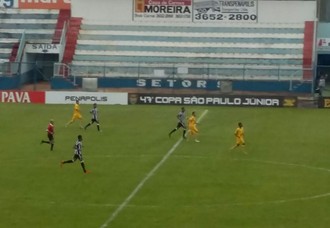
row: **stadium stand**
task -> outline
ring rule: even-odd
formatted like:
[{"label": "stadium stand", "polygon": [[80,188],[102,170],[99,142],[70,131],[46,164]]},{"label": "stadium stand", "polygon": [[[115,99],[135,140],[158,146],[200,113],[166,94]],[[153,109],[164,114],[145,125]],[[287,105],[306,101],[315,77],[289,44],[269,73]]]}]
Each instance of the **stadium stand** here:
[{"label": "stadium stand", "polygon": [[0,30],[0,63],[2,62],[15,61],[15,56],[19,41],[24,31],[25,35],[26,42],[31,43],[52,43],[53,38],[58,16],[59,14],[59,10],[46,10],[14,9],[5,9],[0,12],[1,27]]},{"label": "stadium stand", "polygon": [[[71,67],[72,75],[90,76],[141,77],[155,76],[155,70],[164,70],[164,76],[173,75],[183,78],[188,78],[241,79],[286,80],[301,80],[304,74],[303,68],[305,24],[263,24],[225,25],[215,27],[189,26],[113,25],[94,24],[83,21]],[[185,68],[182,73],[178,68]]]}]

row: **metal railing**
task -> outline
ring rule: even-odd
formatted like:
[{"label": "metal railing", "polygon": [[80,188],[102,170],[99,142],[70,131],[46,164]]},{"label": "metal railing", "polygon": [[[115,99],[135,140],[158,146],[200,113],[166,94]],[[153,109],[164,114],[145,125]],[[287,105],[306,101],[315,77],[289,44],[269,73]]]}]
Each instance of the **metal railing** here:
[{"label": "metal railing", "polygon": [[73,80],[72,82],[75,86],[76,84],[76,77],[75,75],[71,75],[71,70],[70,66],[64,63],[54,63],[53,73],[53,77],[63,77],[65,78],[69,76],[74,79]]},{"label": "metal railing", "polygon": [[64,26],[61,32],[60,45],[59,58],[59,62],[62,62],[63,58],[66,45],[66,35],[68,27],[67,22],[66,23],[65,21]]},{"label": "metal railing", "polygon": [[53,76],[56,77],[66,77],[70,75],[71,75],[71,71],[70,66],[64,63],[54,63]]},{"label": "metal railing", "polygon": [[76,65],[74,64],[70,66],[70,74],[74,76],[89,77],[116,77],[159,78],[184,78],[207,79],[218,79],[241,80],[275,80],[279,81],[286,80],[303,80],[305,72],[309,72],[313,75],[313,68],[289,67],[280,65],[276,66],[264,66],[242,65],[228,65],[206,64],[183,64],[171,63],[167,64],[153,63],[103,63],[98,63],[91,65],[87,62],[86,65]]},{"label": "metal railing", "polygon": [[20,62],[22,58],[24,52],[23,52],[24,50],[26,41],[25,36],[25,30],[24,30],[20,39],[19,47],[17,52],[17,56],[16,57],[15,62]]},{"label": "metal railing", "polygon": [[3,62],[5,63],[0,63],[0,76],[14,76],[18,74],[19,74],[19,62]]}]

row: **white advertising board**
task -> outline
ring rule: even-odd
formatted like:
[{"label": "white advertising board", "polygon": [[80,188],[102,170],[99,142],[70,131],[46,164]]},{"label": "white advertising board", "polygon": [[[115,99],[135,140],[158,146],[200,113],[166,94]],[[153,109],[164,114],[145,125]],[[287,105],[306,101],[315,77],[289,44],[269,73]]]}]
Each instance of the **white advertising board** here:
[{"label": "white advertising board", "polygon": [[133,20],[136,21],[158,21],[156,20],[167,21],[190,22],[192,15],[192,0],[161,0],[163,1],[155,0],[135,0],[134,5]]},{"label": "white advertising board", "polygon": [[94,104],[92,103],[111,105],[119,104],[122,105],[127,105],[128,103],[128,94],[126,93],[117,93],[95,92],[77,92],[55,91],[50,91],[46,93],[45,97],[46,95],[45,102],[47,104],[74,104],[77,99],[79,99],[80,103],[83,104]]},{"label": "white advertising board", "polygon": [[257,6],[258,1],[254,0],[199,0],[195,0],[193,5],[194,7],[194,21],[197,22],[237,22],[241,23],[246,22],[252,22],[256,23],[258,18]]},{"label": "white advertising board", "polygon": [[319,38],[317,41],[317,46],[320,48],[325,48],[323,47],[330,48],[330,38]]}]

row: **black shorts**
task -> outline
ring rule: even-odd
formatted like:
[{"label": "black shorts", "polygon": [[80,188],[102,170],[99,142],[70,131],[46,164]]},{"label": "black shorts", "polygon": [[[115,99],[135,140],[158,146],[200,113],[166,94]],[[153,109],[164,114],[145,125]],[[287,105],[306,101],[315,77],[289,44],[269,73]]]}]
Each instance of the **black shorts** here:
[{"label": "black shorts", "polygon": [[97,122],[95,123],[99,124],[99,121],[96,119],[93,118],[91,119],[91,123]]},{"label": "black shorts", "polygon": [[186,126],[180,122],[178,122],[177,127],[177,129],[181,128],[186,129]]},{"label": "black shorts", "polygon": [[83,162],[83,159],[82,155],[74,154],[72,160],[74,163],[77,159],[81,162]]},{"label": "black shorts", "polygon": [[47,136],[49,140],[49,141],[53,141],[54,139],[54,138],[53,134],[49,134],[48,132]]}]

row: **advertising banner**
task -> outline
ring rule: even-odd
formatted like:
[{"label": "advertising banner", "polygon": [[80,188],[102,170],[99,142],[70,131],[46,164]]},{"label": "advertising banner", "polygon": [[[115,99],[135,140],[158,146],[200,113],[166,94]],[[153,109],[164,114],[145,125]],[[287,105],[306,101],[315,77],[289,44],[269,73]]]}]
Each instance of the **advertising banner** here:
[{"label": "advertising banner", "polygon": [[23,9],[70,9],[71,7],[71,0],[18,0],[18,8]]},{"label": "advertising banner", "polygon": [[330,38],[319,38],[317,41],[317,45],[320,49],[321,48],[325,47],[330,48]]},{"label": "advertising banner", "polygon": [[59,54],[61,45],[57,44],[26,44],[25,48],[25,52],[30,53],[35,53],[52,54]]},{"label": "advertising banner", "polygon": [[319,98],[318,107],[321,108],[330,108],[330,97],[321,97],[323,98]]},{"label": "advertising banner", "polygon": [[9,8],[32,9],[70,9],[71,7],[71,0],[0,0],[0,7]]},{"label": "advertising banner", "polygon": [[50,91],[46,92],[46,98],[45,103],[48,104],[74,104],[77,99],[79,100],[81,104],[91,104],[95,103],[100,104],[116,104],[127,105],[128,95],[127,93],[113,93],[91,92],[76,92],[56,91]]},{"label": "advertising banner", "polygon": [[258,10],[257,6],[258,2],[257,0],[135,0],[134,5],[133,20],[138,21],[154,21],[158,20],[167,21],[190,22],[232,22],[230,23],[236,22],[240,23],[245,22],[256,23],[258,19]]},{"label": "advertising banner", "polygon": [[133,17],[133,21],[158,21],[156,20],[168,21],[191,22],[192,14],[192,0],[134,0]]},{"label": "advertising banner", "polygon": [[26,92],[20,91],[0,91],[0,102],[3,103],[37,103],[44,104],[45,102],[45,92],[41,91]]},{"label": "advertising banner", "polygon": [[200,22],[240,22],[238,23],[246,22],[250,22],[256,23],[258,18],[257,15],[257,6],[258,0],[194,0],[193,9],[194,7],[194,16],[193,21]]},{"label": "advertising banner", "polygon": [[146,104],[169,105],[196,105],[219,106],[243,106],[266,107],[297,107],[297,97],[284,97],[262,96],[233,96],[211,95],[175,95],[153,94],[137,94],[131,93],[128,97],[128,104]]}]

